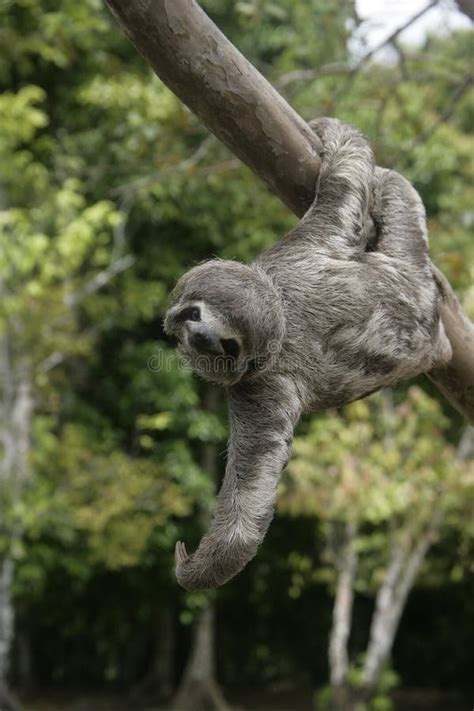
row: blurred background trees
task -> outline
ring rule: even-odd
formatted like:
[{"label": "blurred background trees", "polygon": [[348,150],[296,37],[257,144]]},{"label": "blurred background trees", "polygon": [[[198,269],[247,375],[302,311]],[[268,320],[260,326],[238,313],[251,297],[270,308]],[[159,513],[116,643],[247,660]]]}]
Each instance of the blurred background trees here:
[{"label": "blurred background trees", "polygon": [[[0,443],[0,704],[15,706],[6,683],[31,697],[68,688],[70,699],[92,689],[126,690],[138,705],[142,697],[160,702],[175,697],[181,677],[189,685],[193,655],[199,643],[203,684],[215,688],[214,705],[224,705],[217,678],[232,700],[236,687],[274,690],[272,708],[310,708],[313,688],[333,685],[316,697],[320,706],[348,703],[347,694],[382,709],[396,670],[399,684],[462,691],[472,686],[469,654],[474,625],[472,562],[473,475],[465,424],[425,379],[301,423],[294,459],[284,480],[278,513],[261,553],[242,575],[211,599],[178,591],[172,573],[172,548],[177,537],[198,540],[201,524],[212,507],[215,485],[224,465],[226,414],[222,396],[209,408],[205,386],[185,370],[163,333],[161,322],[170,289],[187,266],[214,255],[249,260],[293,225],[295,218],[162,86],[128,43],[98,0],[51,2],[47,0],[0,2]],[[428,210],[433,257],[446,273],[470,315],[474,316],[472,174],[474,99],[470,71],[472,30],[428,37],[422,47],[407,45],[396,35],[383,53],[363,59],[368,50],[354,51],[354,39],[363,29],[354,6],[344,0],[283,0],[279,2],[209,0],[202,5],[234,43],[271,80],[305,118],[330,114],[357,124],[371,137],[379,164],[400,169],[419,189]],[[385,631],[385,647],[377,645],[377,619],[391,609]]]}]

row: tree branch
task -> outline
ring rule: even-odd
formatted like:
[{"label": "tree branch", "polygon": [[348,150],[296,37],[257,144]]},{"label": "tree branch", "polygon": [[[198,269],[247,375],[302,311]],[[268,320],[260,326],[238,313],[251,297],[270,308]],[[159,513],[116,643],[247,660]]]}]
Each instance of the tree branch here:
[{"label": "tree branch", "polygon": [[363,56],[354,68],[353,73],[359,71],[366,62],[382,49],[388,45],[393,43],[403,32],[411,26],[430,10],[438,4],[438,0],[432,0],[427,5],[397,28],[387,37]]},{"label": "tree branch", "polygon": [[367,63],[374,56],[381,50],[390,44],[394,44],[398,37],[407,29],[430,10],[438,4],[438,0],[432,0],[427,5],[397,28],[387,37],[361,57],[361,58],[349,72],[347,76],[338,89],[332,97],[330,103],[330,111],[336,104],[338,99],[346,93],[350,89],[355,77]]},{"label": "tree branch", "polygon": [[463,13],[473,21],[474,21],[474,0],[457,0],[457,4],[459,11]]},{"label": "tree branch", "polygon": [[166,85],[203,121],[205,125],[266,183],[276,195],[301,217],[313,200],[320,162],[318,153],[319,141],[306,123],[286,102],[270,84],[229,41],[205,14],[194,0],[155,0],[151,2],[136,0],[106,0],[107,4],[133,43]]},{"label": "tree branch", "polygon": [[469,90],[474,83],[474,77],[468,74],[455,89],[447,104],[445,110],[439,114],[435,121],[416,136],[410,144],[408,148],[403,151],[404,156],[408,156],[418,145],[426,143],[442,124],[446,123],[454,114],[459,103],[463,97]]},{"label": "tree branch", "polygon": [[[306,123],[227,39],[205,14],[194,0],[155,0],[149,3],[138,0],[105,0],[130,39],[164,82],[206,125],[220,139],[269,186],[272,191],[300,217],[313,200],[320,164],[319,143]],[[430,373],[430,377],[460,412],[474,421],[473,370],[470,375],[467,369],[473,358],[473,327],[463,313],[448,283],[441,290],[443,297],[443,321],[453,347],[453,358],[448,366]],[[410,24],[437,3],[431,2],[410,20]],[[407,27],[406,23],[383,42],[392,41]]]},{"label": "tree branch", "polygon": [[128,254],[119,258],[103,270],[99,272],[89,281],[76,291],[64,297],[64,302],[67,307],[75,307],[85,299],[89,295],[98,291],[110,281],[113,277],[129,268],[135,261],[134,255]]},{"label": "tree branch", "polygon": [[427,374],[432,381],[457,410],[467,418],[470,423],[474,425],[474,326],[464,313],[458,300],[449,282],[439,269],[433,267],[434,274],[441,296],[440,314],[453,351],[452,359],[446,366],[434,369]]},{"label": "tree branch", "polygon": [[214,136],[208,135],[201,143],[194,153],[183,160],[177,163],[169,165],[160,170],[117,187],[111,191],[111,195],[124,195],[129,196],[134,194],[140,190],[156,183],[171,174],[175,174],[178,172],[183,172],[195,167],[206,155],[211,146],[216,142]]},{"label": "tree branch", "polygon": [[347,74],[352,71],[351,67],[344,63],[340,62],[336,62],[334,63],[327,64],[317,68],[310,68],[294,70],[281,75],[275,80],[275,84],[278,89],[283,90],[293,83],[305,81],[307,83],[323,76],[330,76],[338,74]]}]

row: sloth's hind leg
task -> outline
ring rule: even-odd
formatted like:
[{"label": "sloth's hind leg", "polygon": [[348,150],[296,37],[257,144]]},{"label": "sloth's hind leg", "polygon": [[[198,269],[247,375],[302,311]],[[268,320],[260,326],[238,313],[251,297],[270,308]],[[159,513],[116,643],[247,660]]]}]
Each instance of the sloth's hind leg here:
[{"label": "sloth's hind leg", "polygon": [[428,239],[424,206],[418,193],[404,177],[394,171],[377,167],[375,170],[373,195],[374,199],[372,215],[376,226],[377,234],[376,250],[392,257],[421,266],[429,264],[428,249]]},{"label": "sloth's hind leg", "polygon": [[403,286],[410,278],[416,287],[409,298],[416,309],[416,322],[418,333],[429,346],[428,350],[420,350],[426,371],[435,365],[440,366],[450,361],[452,350],[439,315],[439,289],[436,285],[433,273],[433,268],[428,251],[428,240],[425,211],[421,198],[411,184],[399,174],[391,170],[375,168],[373,217],[378,233],[375,251],[393,258],[402,278],[398,295],[403,296]]},{"label": "sloth's hind leg", "polygon": [[[321,140],[323,146],[322,163],[317,188],[315,201],[302,220],[308,227],[319,226],[318,236],[326,242],[339,257],[353,257],[365,250],[367,241],[367,225],[371,207],[374,160],[369,142],[357,129],[336,119],[322,118],[310,122],[311,127]],[[324,240],[324,234],[330,238]]]}]

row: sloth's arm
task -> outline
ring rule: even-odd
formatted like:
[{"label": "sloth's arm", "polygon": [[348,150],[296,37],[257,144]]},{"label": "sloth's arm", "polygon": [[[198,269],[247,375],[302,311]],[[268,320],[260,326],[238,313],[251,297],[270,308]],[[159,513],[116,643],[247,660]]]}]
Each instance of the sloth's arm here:
[{"label": "sloth's arm", "polygon": [[374,195],[373,216],[378,229],[378,238],[375,251],[381,252],[391,257],[402,259],[405,264],[408,259],[418,266],[425,265],[431,278],[432,268],[428,253],[428,234],[425,209],[420,196],[413,186],[403,176],[392,170],[376,167],[374,175]]},{"label": "sloth's arm", "polygon": [[373,153],[367,138],[355,128],[336,119],[322,118],[310,122],[311,127],[319,137],[323,146],[322,164],[316,190],[315,200],[294,231],[299,232],[312,237],[315,242],[331,254],[340,258],[351,258],[364,251],[369,235],[367,228],[371,204],[374,163]]},{"label": "sloth's arm", "polygon": [[278,479],[290,456],[293,430],[301,410],[293,381],[284,376],[274,375],[263,380],[251,382],[243,386],[234,386],[229,394],[230,436],[226,472],[209,529],[203,538],[194,554],[188,556],[182,543],[178,543],[176,549],[176,575],[179,583],[188,590],[198,590],[211,588],[221,585],[240,572],[256,553],[259,545],[263,540],[273,515]]}]

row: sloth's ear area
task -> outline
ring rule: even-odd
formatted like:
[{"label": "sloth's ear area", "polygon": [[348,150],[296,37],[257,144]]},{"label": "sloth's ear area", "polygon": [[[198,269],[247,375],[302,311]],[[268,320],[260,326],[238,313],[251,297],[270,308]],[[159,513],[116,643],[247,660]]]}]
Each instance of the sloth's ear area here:
[{"label": "sloth's ear area", "polygon": [[167,312],[163,324],[164,330],[167,335],[171,336],[175,334],[175,328],[177,324],[177,317],[179,312],[181,308],[179,304],[174,305]]},{"label": "sloth's ear area", "polygon": [[254,267],[254,280],[250,287],[243,307],[244,319],[248,329],[247,337],[251,345],[251,351],[250,355],[254,357],[258,363],[258,370],[262,372],[270,368],[278,360],[286,331],[286,318],[281,297],[279,293],[268,275],[257,267]]},{"label": "sloth's ear area", "polygon": [[171,306],[176,305],[183,297],[185,291],[187,275],[189,273],[186,273],[179,279],[172,291],[170,297],[170,302]]}]

